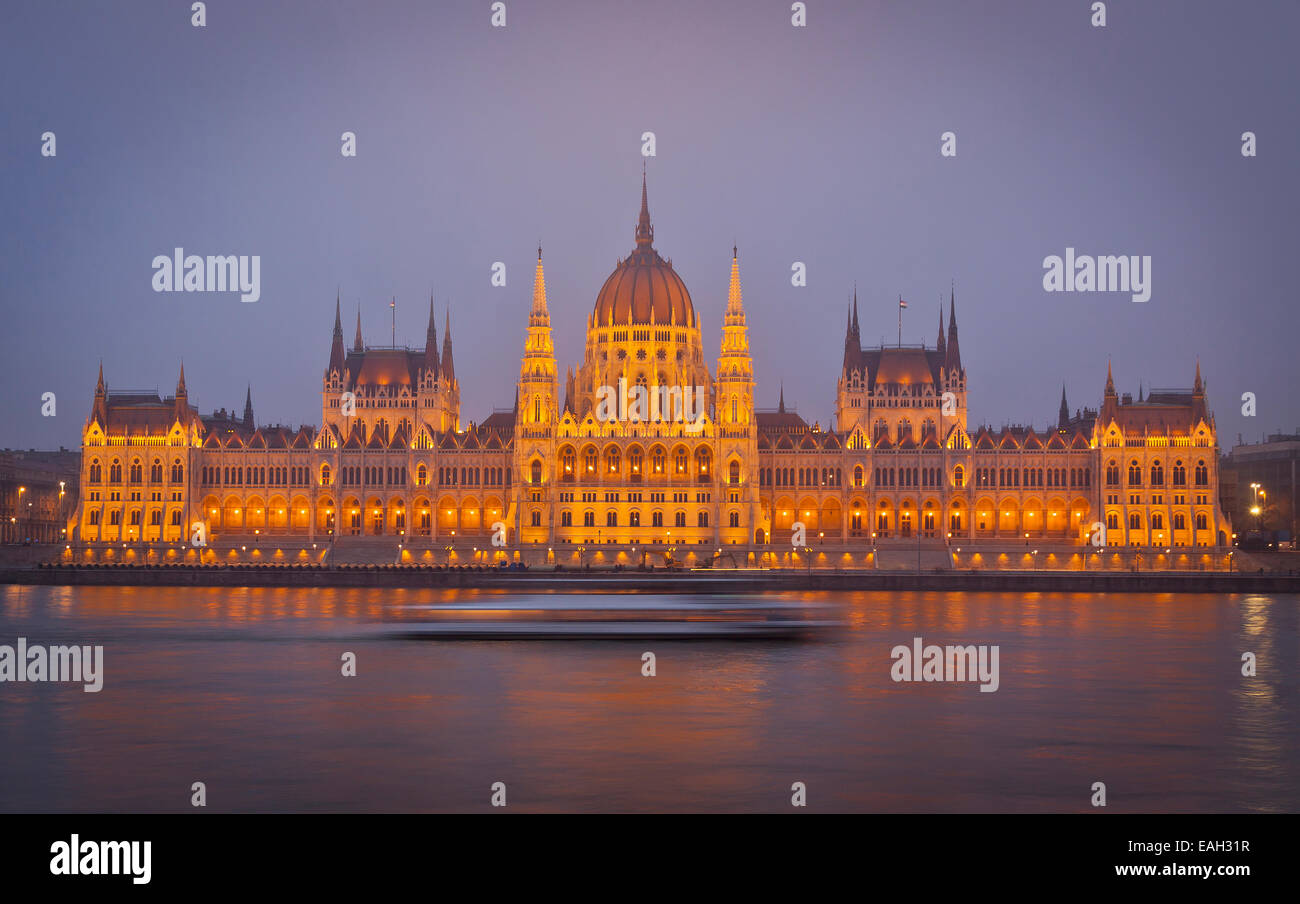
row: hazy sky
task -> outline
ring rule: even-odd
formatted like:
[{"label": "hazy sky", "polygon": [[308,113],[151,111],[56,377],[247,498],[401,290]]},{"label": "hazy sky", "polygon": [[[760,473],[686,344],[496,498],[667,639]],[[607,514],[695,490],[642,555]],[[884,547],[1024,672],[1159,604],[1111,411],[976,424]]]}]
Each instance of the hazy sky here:
[{"label": "hazy sky", "polygon": [[[397,343],[422,346],[431,288],[440,319],[450,303],[464,422],[513,403],[538,239],[542,240],[560,371],[581,357],[586,316],[616,260],[631,251],[640,190],[642,132],[655,131],[658,155],[647,162],[656,245],[684,278],[704,326],[705,351],[716,357],[733,241],[737,243],[761,408],[775,406],[779,386],[809,421],[830,422],[842,350],[846,302],[856,280],[864,341],[896,341],[897,296],[905,297],[904,342],[935,341],[938,300],[954,281],[973,423],[1054,423],[1063,380],[1072,406],[1099,404],[1109,356],[1121,390],[1190,386],[1199,356],[1223,443],[1300,425],[1300,405],[1293,394],[1300,125],[1296,96],[1300,3],[1110,2],[1106,28],[1090,26],[1090,2],[808,2],[808,27],[791,27],[789,1],[507,0],[507,27],[491,28],[489,2],[209,2],[206,28],[191,27],[189,2],[6,2],[0,8],[0,351],[8,391],[0,395],[0,447],[76,446],[102,358],[110,390],[155,389],[170,395],[183,357],[191,401],[204,412],[241,404],[250,382],[259,422],[316,423],[338,289],[350,346],[359,303],[368,342],[390,343],[390,297],[397,295]],[[179,246],[189,253],[260,255],[261,301],[246,305],[234,294],[154,293],[152,259]],[[1077,253],[1151,256],[1152,300],[1133,304],[1128,294],[1049,294],[1042,289],[1044,256]],[[808,287],[791,287],[791,262],[807,263]],[[340,155],[340,133],[357,133],[357,157]],[[1257,393],[1258,417],[1242,418],[1240,395]],[[1241,133],[1257,133],[1258,157],[1241,156]],[[57,393],[57,417],[41,417],[41,393]],[[940,156],[942,132],[957,134],[957,157]],[[507,287],[490,286],[490,266],[507,263]],[[57,157],[40,155],[44,131],[56,132]]]}]

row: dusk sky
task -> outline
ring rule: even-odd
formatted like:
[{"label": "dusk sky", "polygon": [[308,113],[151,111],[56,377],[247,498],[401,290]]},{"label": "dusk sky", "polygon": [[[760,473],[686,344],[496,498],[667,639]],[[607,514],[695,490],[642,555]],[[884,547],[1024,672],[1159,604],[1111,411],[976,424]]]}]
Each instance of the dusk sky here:
[{"label": "dusk sky", "polygon": [[[490,2],[208,2],[206,28],[191,27],[190,2],[6,2],[0,10],[0,306],[7,391],[0,397],[0,447],[78,447],[101,358],[110,390],[151,389],[170,395],[183,358],[191,402],[204,412],[241,405],[249,383],[259,423],[318,424],[337,291],[350,347],[359,304],[367,343],[391,343],[390,298],[396,296],[397,343],[422,347],[432,289],[440,334],[449,304],[464,423],[512,404],[540,239],[560,371],[581,358],[586,318],[616,261],[631,252],[640,194],[642,132],[655,132],[658,154],[646,161],[656,244],[690,288],[714,368],[733,243],[738,245],[760,408],[776,406],[779,387],[807,420],[830,424],[843,345],[846,305],[856,281],[864,344],[895,343],[898,295],[907,300],[902,341],[932,343],[953,283],[973,423],[1053,425],[1063,381],[1072,407],[1099,405],[1110,357],[1119,389],[1190,386],[1199,356],[1222,446],[1300,425],[1295,394],[1298,111],[1300,6],[1294,3],[1108,2],[1107,27],[1090,26],[1090,0],[972,3],[808,1],[808,27],[791,27],[790,2],[507,0],[507,27],[490,27]],[[261,300],[243,304],[235,293],[154,293],[151,260],[180,246],[188,253],[261,256]],[[1043,258],[1066,251],[1152,257],[1152,298],[1043,291]],[[1241,393],[1257,394],[1258,417],[1241,417]],[[357,157],[340,155],[342,132],[357,133]],[[791,286],[792,262],[807,264],[808,287]],[[490,286],[492,262],[506,262],[507,286]],[[41,417],[43,392],[57,393],[57,417]],[[1257,133],[1258,156],[1242,156],[1242,132]],[[956,133],[957,157],[940,156],[943,132]],[[44,131],[57,134],[57,157],[41,156]]]}]

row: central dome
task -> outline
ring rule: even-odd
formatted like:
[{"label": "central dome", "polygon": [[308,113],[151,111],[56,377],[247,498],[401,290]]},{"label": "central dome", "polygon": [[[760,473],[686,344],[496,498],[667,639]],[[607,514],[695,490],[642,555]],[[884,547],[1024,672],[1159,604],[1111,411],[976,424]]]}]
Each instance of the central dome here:
[{"label": "central dome", "polygon": [[645,181],[643,176],[642,206],[636,233],[636,247],[631,256],[620,262],[601,288],[593,312],[593,325],[597,327],[638,324],[659,324],[695,327],[696,319],[690,295],[682,280],[652,246],[654,231],[650,222]]}]

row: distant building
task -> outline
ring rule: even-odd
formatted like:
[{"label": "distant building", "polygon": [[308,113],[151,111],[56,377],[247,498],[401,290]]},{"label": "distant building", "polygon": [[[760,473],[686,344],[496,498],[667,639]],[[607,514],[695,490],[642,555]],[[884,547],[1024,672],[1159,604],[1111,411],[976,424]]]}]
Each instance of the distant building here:
[{"label": "distant building", "polygon": [[[1297,533],[1297,472],[1300,468],[1300,434],[1272,434],[1264,441],[1253,444],[1237,444],[1222,460],[1221,505],[1230,517],[1238,532],[1251,530],[1284,531],[1294,540]],[[1260,514],[1256,515],[1251,510],[1257,506]]]},{"label": "distant building", "polygon": [[[339,303],[322,384],[320,427],[257,426],[248,394],[242,419],[223,410],[204,418],[189,403],[182,367],[175,396],[109,394],[101,374],[83,436],[82,501],[68,527],[81,542],[184,541],[197,523],[214,542],[285,535],[309,541],[345,536],[389,536],[421,544],[468,542],[483,545],[499,523],[510,546],[785,546],[802,531],[809,543],[861,548],[901,541],[1088,544],[1102,535],[1109,546],[1207,547],[1227,544],[1230,529],[1218,506],[1218,450],[1199,366],[1191,389],[1119,395],[1109,370],[1100,408],[1070,411],[1063,393],[1055,425],[1042,429],[967,425],[968,388],[952,295],[946,325],[941,311],[936,346],[862,347],[856,298],[848,312],[834,425],[809,424],[782,400],[775,411],[757,410],[737,250],[733,247],[728,294],[714,305],[722,314],[722,340],[713,370],[702,346],[699,315],[682,278],[655,247],[644,180],[634,246],[596,293],[581,363],[562,372],[556,362],[540,247],[513,408],[463,428],[448,319],[440,352],[432,305],[423,349],[366,346],[359,319],[353,347],[345,349]],[[638,397],[676,401],[676,409],[639,410],[624,401]]]},{"label": "distant building", "polygon": [[0,543],[55,543],[65,539],[64,531],[70,518],[77,510],[80,475],[80,452],[63,449],[56,451],[0,451]]}]

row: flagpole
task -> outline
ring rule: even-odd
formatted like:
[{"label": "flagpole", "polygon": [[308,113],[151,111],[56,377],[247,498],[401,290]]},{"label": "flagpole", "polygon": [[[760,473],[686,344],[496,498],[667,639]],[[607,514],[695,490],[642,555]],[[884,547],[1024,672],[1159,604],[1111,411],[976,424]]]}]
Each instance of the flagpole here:
[{"label": "flagpole", "polygon": [[389,305],[392,312],[392,346],[396,349],[395,338],[395,295]]},{"label": "flagpole", "polygon": [[901,316],[902,304],[901,293],[899,297],[898,316],[898,347],[901,348]]}]

